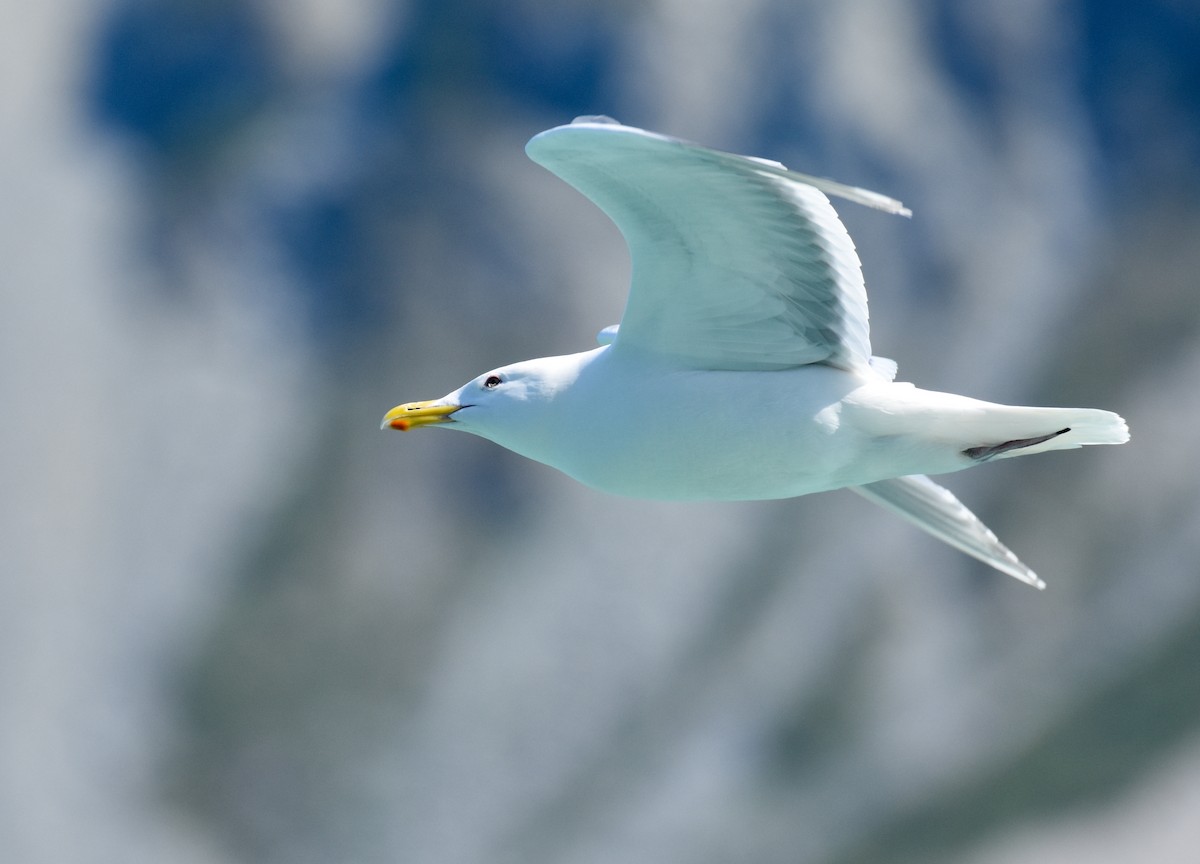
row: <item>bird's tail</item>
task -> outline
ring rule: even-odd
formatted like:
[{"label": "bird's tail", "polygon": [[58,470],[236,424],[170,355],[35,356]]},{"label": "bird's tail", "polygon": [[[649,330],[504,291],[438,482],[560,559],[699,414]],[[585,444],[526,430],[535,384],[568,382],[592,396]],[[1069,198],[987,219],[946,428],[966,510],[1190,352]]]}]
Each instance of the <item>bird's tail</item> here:
[{"label": "bird's tail", "polygon": [[977,461],[1028,455],[1053,450],[1070,449],[1091,445],[1124,443],[1130,438],[1126,422],[1118,414],[1097,409],[1020,407],[1004,406],[1001,410],[987,412],[987,431],[978,435],[979,441],[963,449],[965,455]]}]

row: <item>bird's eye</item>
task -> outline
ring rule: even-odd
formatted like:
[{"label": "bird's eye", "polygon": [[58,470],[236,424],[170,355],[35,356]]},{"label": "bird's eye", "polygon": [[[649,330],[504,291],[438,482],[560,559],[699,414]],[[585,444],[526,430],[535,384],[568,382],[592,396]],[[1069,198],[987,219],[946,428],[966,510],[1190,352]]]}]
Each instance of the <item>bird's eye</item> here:
[{"label": "bird's eye", "polygon": [[484,389],[494,389],[502,383],[501,377],[497,375],[490,375],[484,382]]}]

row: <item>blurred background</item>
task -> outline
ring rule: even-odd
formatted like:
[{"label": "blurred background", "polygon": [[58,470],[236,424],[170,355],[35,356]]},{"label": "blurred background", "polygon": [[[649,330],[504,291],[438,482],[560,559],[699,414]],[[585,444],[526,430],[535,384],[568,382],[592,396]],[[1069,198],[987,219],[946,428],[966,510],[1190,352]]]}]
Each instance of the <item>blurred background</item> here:
[{"label": "blurred background", "polygon": [[[1195,862],[1200,836],[1200,494],[1194,461],[1200,366],[1200,9],[1193,3],[822,0],[511,0],[49,0],[6,10],[0,33],[0,514],[0,860],[11,862],[590,864],[601,862],[1018,863]],[[523,156],[530,135],[591,112],[879,190],[914,208],[912,221],[839,204],[864,261],[877,353],[899,360],[902,379],[997,401],[1102,407],[1123,413],[1134,434],[1130,445],[1017,459],[949,478],[947,484],[1051,585],[1041,594],[962,556],[846,491],[784,502],[708,505],[653,504],[607,497],[469,435],[380,433],[379,417],[396,402],[441,396],[482,370],[527,357],[584,350],[622,311],[629,269],[620,235],[582,197]]]}]

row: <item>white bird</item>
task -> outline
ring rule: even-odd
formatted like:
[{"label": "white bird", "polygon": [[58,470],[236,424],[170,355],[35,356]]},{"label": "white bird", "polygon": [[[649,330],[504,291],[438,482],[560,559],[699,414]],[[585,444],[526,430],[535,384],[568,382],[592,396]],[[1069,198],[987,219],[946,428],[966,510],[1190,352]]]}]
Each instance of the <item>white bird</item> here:
[{"label": "white bird", "polygon": [[1118,415],[1101,410],[1005,406],[895,382],[896,363],[871,356],[866,292],[856,249],[825,193],[894,213],[910,215],[899,202],[873,192],[789,171],[778,162],[724,153],[594,116],[535,135],[526,148],[529,156],[586,195],[618,225],[632,255],[632,282],[621,324],[601,330],[598,349],[519,362],[484,373],[441,399],[402,404],[386,413],[382,426],[403,430],[436,424],[482,436],[603,491],[634,497],[673,500],[779,499],[845,487],[897,512],[937,538],[1023,581],[1042,589],[1045,584],[952,494],[923,475],[955,471],[995,459],[1128,440],[1127,426]]}]

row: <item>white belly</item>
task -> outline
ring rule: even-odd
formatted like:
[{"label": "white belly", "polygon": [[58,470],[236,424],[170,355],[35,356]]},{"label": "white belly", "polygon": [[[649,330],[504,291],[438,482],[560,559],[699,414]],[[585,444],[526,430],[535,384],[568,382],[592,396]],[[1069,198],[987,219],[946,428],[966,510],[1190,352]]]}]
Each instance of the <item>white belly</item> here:
[{"label": "white belly", "polygon": [[726,372],[648,369],[640,367],[637,374],[606,374],[614,364],[597,364],[575,382],[557,443],[543,460],[591,487],[626,496],[670,500],[735,500],[791,497],[869,480],[857,480],[864,437],[842,423],[842,400],[864,383],[858,376],[819,365],[776,372]]}]

